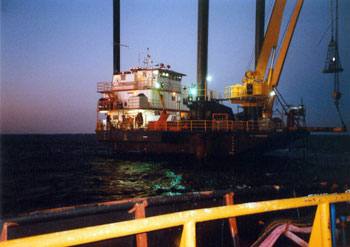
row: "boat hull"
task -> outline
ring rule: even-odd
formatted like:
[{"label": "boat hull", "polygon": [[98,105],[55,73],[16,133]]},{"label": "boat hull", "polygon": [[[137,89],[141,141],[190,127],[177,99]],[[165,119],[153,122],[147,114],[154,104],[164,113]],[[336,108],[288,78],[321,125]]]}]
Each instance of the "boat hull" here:
[{"label": "boat hull", "polygon": [[175,131],[156,131],[130,130],[126,131],[115,129],[110,130],[100,130],[96,131],[96,137],[98,141],[111,147],[115,152],[127,154],[128,153],[151,154],[182,154],[195,156],[198,158],[235,156],[246,153],[251,154],[262,153],[285,147],[296,140],[307,137],[310,133],[304,130],[272,132],[244,132],[246,131],[232,132],[217,131],[203,132]]}]

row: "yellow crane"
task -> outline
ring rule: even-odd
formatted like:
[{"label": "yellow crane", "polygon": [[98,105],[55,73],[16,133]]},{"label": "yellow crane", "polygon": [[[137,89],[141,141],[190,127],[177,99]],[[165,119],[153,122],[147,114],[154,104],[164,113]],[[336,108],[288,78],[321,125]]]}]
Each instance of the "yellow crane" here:
[{"label": "yellow crane", "polygon": [[[241,104],[249,119],[272,118],[272,111],[275,95],[275,88],[277,87],[284,63],[297,21],[303,4],[303,0],[298,0],[296,4],[291,18],[288,24],[288,28],[285,35],[284,39],[278,54],[276,54],[276,49],[279,38],[280,29],[283,15],[286,3],[286,0],[279,0],[275,2],[269,23],[267,29],[259,57],[254,71],[250,70],[245,73],[245,77],[242,79],[243,85],[239,84],[231,86],[225,88],[225,98],[229,100],[234,104]],[[267,68],[270,60],[270,67],[268,70]],[[275,64],[275,57],[277,58]]]}]

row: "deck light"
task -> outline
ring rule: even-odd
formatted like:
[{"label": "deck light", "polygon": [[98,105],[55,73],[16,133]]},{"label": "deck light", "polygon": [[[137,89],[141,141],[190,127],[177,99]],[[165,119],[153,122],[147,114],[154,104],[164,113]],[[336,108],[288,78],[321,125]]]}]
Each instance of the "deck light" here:
[{"label": "deck light", "polygon": [[212,78],[209,74],[206,79],[207,79],[208,83],[209,82],[213,79]]},{"label": "deck light", "polygon": [[160,89],[160,85],[161,87],[160,83],[156,82],[155,81],[154,86],[156,89]]},{"label": "deck light", "polygon": [[196,95],[196,88],[192,88],[190,91],[190,92],[192,95]]},{"label": "deck light", "polygon": [[271,91],[270,93],[270,97],[272,97],[276,95],[276,92],[275,91]]}]

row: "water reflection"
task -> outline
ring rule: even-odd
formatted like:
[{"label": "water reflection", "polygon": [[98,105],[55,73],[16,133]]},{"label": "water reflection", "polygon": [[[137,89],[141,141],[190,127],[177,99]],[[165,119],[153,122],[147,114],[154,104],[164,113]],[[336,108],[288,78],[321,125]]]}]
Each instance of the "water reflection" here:
[{"label": "water reflection", "polygon": [[122,160],[103,146],[97,143],[93,135],[37,135],[19,136],[3,136],[2,165],[2,177],[0,185],[2,192],[2,205],[4,214],[17,214],[35,210],[114,200],[129,199],[137,197],[146,197],[168,195],[190,192],[233,189],[246,189],[269,185],[304,186],[317,182],[325,182],[336,183],[340,186],[350,182],[349,151],[350,141],[348,137],[313,136],[310,140],[312,149],[284,149],[256,159],[229,162],[213,160],[213,164],[204,167],[185,159],[176,158],[172,161],[140,161]]},{"label": "water reflection", "polygon": [[96,195],[98,195],[105,200],[112,199],[112,200],[123,199],[134,197],[138,197],[164,195],[169,195],[181,193],[187,190],[182,181],[182,175],[171,170],[162,162],[154,163],[156,162],[125,161],[110,159],[105,160],[100,159],[90,162],[88,162],[89,172],[84,179],[85,186],[93,189]]}]

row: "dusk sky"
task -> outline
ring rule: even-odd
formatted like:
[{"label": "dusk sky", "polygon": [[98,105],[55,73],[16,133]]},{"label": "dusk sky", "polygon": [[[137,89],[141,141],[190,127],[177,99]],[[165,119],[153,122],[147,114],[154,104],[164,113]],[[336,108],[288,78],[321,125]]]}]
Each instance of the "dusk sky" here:
[{"label": "dusk sky", "polygon": [[[1,0],[1,133],[94,133],[96,121],[96,104],[100,96],[96,91],[96,83],[102,81],[111,81],[113,65],[112,58],[113,45],[112,12],[112,0]],[[183,80],[183,84],[188,85],[196,82],[197,22],[198,0],[121,0],[121,43],[129,47],[121,47],[121,71],[128,70],[139,65],[138,59],[145,57],[148,47],[153,61],[171,65],[172,69],[187,75]],[[328,44],[331,38],[330,26],[330,0],[305,0],[279,83],[278,88],[289,104],[299,104],[302,96],[307,112],[307,124],[311,126],[341,126],[332,98],[333,84],[333,75],[321,73],[325,63]],[[249,63],[254,47],[255,23],[255,0],[211,0],[209,11],[209,40],[208,73],[213,78],[208,87],[223,92],[225,87],[241,82],[247,69],[252,69],[254,60],[249,68]],[[350,128],[350,0],[339,0],[339,54],[344,72],[340,73],[341,92],[343,96],[339,102],[346,123]],[[285,19],[289,19],[295,0],[289,0],[286,9]],[[266,0],[266,13],[270,13],[273,0]],[[285,25],[280,30],[285,31]]]}]

